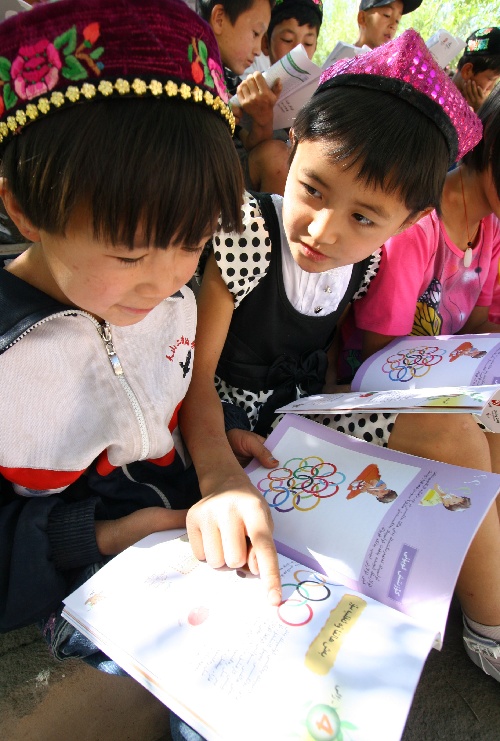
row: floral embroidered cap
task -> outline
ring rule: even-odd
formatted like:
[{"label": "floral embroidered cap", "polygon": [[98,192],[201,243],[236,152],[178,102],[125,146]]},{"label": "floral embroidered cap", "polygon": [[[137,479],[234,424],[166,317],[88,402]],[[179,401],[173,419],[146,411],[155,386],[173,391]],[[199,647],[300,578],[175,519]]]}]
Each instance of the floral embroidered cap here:
[{"label": "floral embroidered cap", "polygon": [[390,93],[405,100],[433,120],[445,137],[450,151],[450,164],[462,157],[480,141],[482,136],[482,124],[456,86],[438,64],[417,32],[410,28],[400,36],[371,51],[351,59],[340,60],[322,73],[316,94],[321,91],[339,85],[361,86]]},{"label": "floral embroidered cap", "polygon": [[500,27],[489,27],[476,30],[466,39],[466,46],[464,50],[463,55],[467,57],[486,56],[495,56],[500,55]]},{"label": "floral embroidered cap", "polygon": [[234,117],[229,107],[217,43],[209,26],[181,0],[63,0],[54,3],[37,5],[33,9],[15,16],[0,24],[0,147],[32,121],[77,103],[85,103],[106,98],[133,97],[179,98],[209,107],[224,119],[234,132]]}]

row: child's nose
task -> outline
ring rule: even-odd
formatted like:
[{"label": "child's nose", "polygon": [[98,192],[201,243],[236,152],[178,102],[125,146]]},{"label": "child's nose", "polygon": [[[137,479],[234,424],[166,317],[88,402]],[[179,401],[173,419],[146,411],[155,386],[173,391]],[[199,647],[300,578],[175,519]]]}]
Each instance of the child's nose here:
[{"label": "child's nose", "polygon": [[337,241],[337,235],[336,220],[332,211],[323,209],[317,213],[310,223],[308,229],[309,234],[317,243],[332,244]]}]

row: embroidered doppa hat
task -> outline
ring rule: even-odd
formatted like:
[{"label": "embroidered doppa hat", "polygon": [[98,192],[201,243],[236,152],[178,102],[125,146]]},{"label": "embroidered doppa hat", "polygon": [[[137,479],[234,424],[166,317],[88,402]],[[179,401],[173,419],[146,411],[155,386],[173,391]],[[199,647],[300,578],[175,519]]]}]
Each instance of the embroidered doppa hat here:
[{"label": "embroidered doppa hat", "polygon": [[217,43],[210,27],[181,0],[63,0],[54,3],[35,5],[33,9],[16,15],[0,24],[0,147],[31,122],[72,105],[110,98],[133,97],[177,98],[208,107],[225,120],[234,132],[234,117],[227,103],[228,99]]},{"label": "embroidered doppa hat", "polygon": [[482,134],[482,124],[456,86],[438,64],[417,32],[410,28],[400,36],[369,52],[351,59],[340,60],[322,73],[316,93],[335,86],[346,85],[370,88],[393,94],[414,106],[434,121],[444,135],[450,151],[450,164],[460,158],[480,141]]},{"label": "embroidered doppa hat", "polygon": [[[360,12],[361,11],[369,10],[373,8],[382,7],[388,5],[395,0],[361,0],[359,8]],[[402,0],[403,7],[402,14],[406,14],[418,8],[421,4],[423,0]]]},{"label": "embroidered doppa hat", "polygon": [[463,56],[467,57],[486,56],[495,56],[500,55],[500,27],[489,27],[476,30],[467,38]]}]

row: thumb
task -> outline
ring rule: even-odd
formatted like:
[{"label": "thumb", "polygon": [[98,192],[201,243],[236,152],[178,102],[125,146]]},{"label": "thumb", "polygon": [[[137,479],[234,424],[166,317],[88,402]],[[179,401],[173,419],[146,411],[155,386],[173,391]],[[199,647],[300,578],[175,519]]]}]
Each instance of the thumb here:
[{"label": "thumb", "polygon": [[258,460],[260,464],[266,467],[271,468],[275,467],[279,462],[264,444],[264,439],[259,435],[255,434],[248,438],[248,453],[250,454]]},{"label": "thumb", "polygon": [[281,93],[283,88],[283,84],[280,78],[278,78],[275,82],[272,87],[272,92],[278,97]]}]

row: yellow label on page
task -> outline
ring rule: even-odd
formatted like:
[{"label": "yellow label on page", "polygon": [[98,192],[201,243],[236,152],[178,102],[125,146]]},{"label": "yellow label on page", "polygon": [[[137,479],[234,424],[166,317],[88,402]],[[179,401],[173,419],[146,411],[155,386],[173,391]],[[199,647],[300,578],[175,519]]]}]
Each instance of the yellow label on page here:
[{"label": "yellow label on page", "polygon": [[339,651],[346,636],[356,623],[367,604],[365,600],[358,596],[346,594],[331,612],[327,620],[317,636],[312,642],[306,654],[305,661],[306,666],[310,671],[323,676],[327,674],[334,665]]}]

